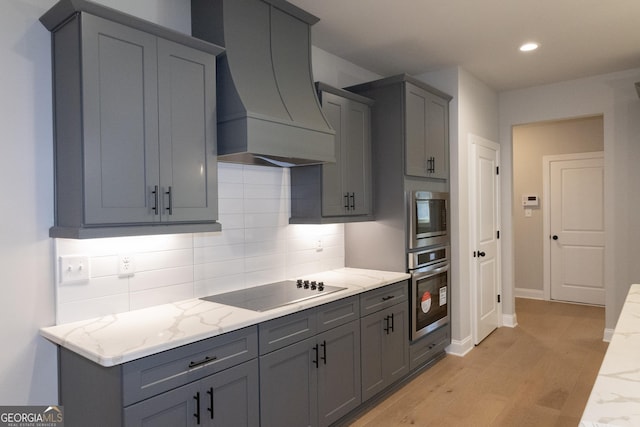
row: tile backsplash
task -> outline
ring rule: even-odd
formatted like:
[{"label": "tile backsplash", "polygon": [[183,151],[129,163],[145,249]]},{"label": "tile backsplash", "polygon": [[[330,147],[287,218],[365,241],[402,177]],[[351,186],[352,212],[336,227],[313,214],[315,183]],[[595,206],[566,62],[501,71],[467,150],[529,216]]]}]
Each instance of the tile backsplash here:
[{"label": "tile backsplash", "polygon": [[[219,163],[219,220],[222,225],[222,232],[126,237],[83,240],[55,239],[56,291],[56,311],[57,323],[63,323],[132,310],[296,277],[302,275],[344,266],[344,228],[342,224],[322,225],[289,225],[290,201],[290,184],[289,169]],[[59,256],[80,255],[89,258],[90,280],[78,283],[61,284]],[[133,261],[134,274],[127,277],[118,275],[118,264],[121,255],[129,255]]]}]

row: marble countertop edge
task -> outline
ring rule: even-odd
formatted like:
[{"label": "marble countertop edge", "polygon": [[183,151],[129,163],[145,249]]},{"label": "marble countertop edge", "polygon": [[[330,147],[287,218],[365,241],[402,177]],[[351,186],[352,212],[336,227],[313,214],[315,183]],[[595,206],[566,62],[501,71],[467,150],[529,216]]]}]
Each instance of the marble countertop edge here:
[{"label": "marble countertop edge", "polygon": [[407,279],[411,276],[405,273],[348,268],[343,268],[310,275],[308,279],[324,281],[328,285],[345,286],[344,290],[326,295],[262,312],[257,312],[206,301],[196,298],[105,316],[42,328],[40,334],[54,343],[76,353],[105,367],[110,367],[226,333],[258,324],[262,322],[335,301]]}]

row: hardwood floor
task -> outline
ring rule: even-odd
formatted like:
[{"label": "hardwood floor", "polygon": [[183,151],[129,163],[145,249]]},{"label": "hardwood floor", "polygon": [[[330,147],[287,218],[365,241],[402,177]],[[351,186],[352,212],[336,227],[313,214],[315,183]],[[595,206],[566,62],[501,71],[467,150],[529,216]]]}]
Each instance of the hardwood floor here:
[{"label": "hardwood floor", "polygon": [[518,324],[516,328],[503,327],[496,330],[479,345],[463,358],[449,355],[396,391],[349,425],[356,427],[393,426],[413,425],[423,426],[577,426],[608,345],[602,341],[604,326],[604,308],[524,299],[516,299],[516,309]]}]

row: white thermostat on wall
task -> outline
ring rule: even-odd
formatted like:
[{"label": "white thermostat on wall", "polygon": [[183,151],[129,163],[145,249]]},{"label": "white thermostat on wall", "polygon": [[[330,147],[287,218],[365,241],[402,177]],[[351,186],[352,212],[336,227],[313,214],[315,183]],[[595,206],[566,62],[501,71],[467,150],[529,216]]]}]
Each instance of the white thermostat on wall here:
[{"label": "white thermostat on wall", "polygon": [[523,195],[522,198],[522,206],[527,207],[538,207],[539,205],[539,197],[536,195]]}]

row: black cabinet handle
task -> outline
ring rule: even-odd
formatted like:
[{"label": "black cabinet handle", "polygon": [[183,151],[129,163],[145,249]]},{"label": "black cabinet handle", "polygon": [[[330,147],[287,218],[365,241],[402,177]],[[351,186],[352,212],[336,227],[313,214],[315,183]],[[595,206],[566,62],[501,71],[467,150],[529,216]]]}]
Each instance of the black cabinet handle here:
[{"label": "black cabinet handle", "polygon": [[190,362],[188,367],[191,369],[192,368],[206,364],[217,359],[217,357],[216,356],[210,357],[211,356],[206,356],[205,358],[201,360],[196,362],[192,361]]},{"label": "black cabinet handle", "polygon": [[390,330],[392,332],[394,332],[394,315],[393,312],[390,316],[391,323]]},{"label": "black cabinet handle", "polygon": [[214,415],[213,392],[213,387],[210,387],[208,391],[207,389],[207,393],[209,396],[209,408],[207,409],[210,414],[210,419],[214,419]]},{"label": "black cabinet handle", "polygon": [[558,240],[558,236],[557,235],[553,235],[552,239],[554,240]]},{"label": "black cabinet handle", "polygon": [[193,414],[195,418],[196,416],[196,421],[199,426],[200,422],[200,394],[198,391],[194,397],[193,397],[196,401],[196,412]]},{"label": "black cabinet handle", "polygon": [[386,316],[385,319],[385,325],[384,330],[388,336],[390,330],[389,323],[389,316]]},{"label": "black cabinet handle", "polygon": [[152,211],[153,209],[155,215],[158,215],[158,206],[159,198],[158,189],[158,185],[155,185],[153,190],[152,193],[154,197],[154,204],[152,208]]},{"label": "black cabinet handle", "polygon": [[318,360],[319,352],[318,353],[319,348],[317,344],[313,347],[313,349],[315,352],[315,359],[312,363],[316,365],[316,368],[320,367],[319,366]]},{"label": "black cabinet handle", "polygon": [[172,188],[170,185],[168,188],[168,191],[164,194],[168,195],[168,205],[166,209],[167,210],[168,210],[169,215],[172,215],[173,212],[172,211],[173,206],[172,205]]},{"label": "black cabinet handle", "polygon": [[344,196],[344,208],[347,210],[349,210],[349,193],[345,193]]},{"label": "black cabinet handle", "polygon": [[355,193],[351,193],[350,197],[351,199],[351,204],[350,206],[351,210],[355,210]]},{"label": "black cabinet handle", "polygon": [[391,299],[395,298],[395,295],[390,295],[388,296],[382,297],[382,301],[387,301]]},{"label": "black cabinet handle", "polygon": [[479,251],[478,253],[478,257],[485,257],[486,253],[483,251]]},{"label": "black cabinet handle", "polygon": [[323,355],[321,358],[323,361],[325,366],[327,363],[327,358],[326,341],[325,339],[321,345],[323,349]]}]

